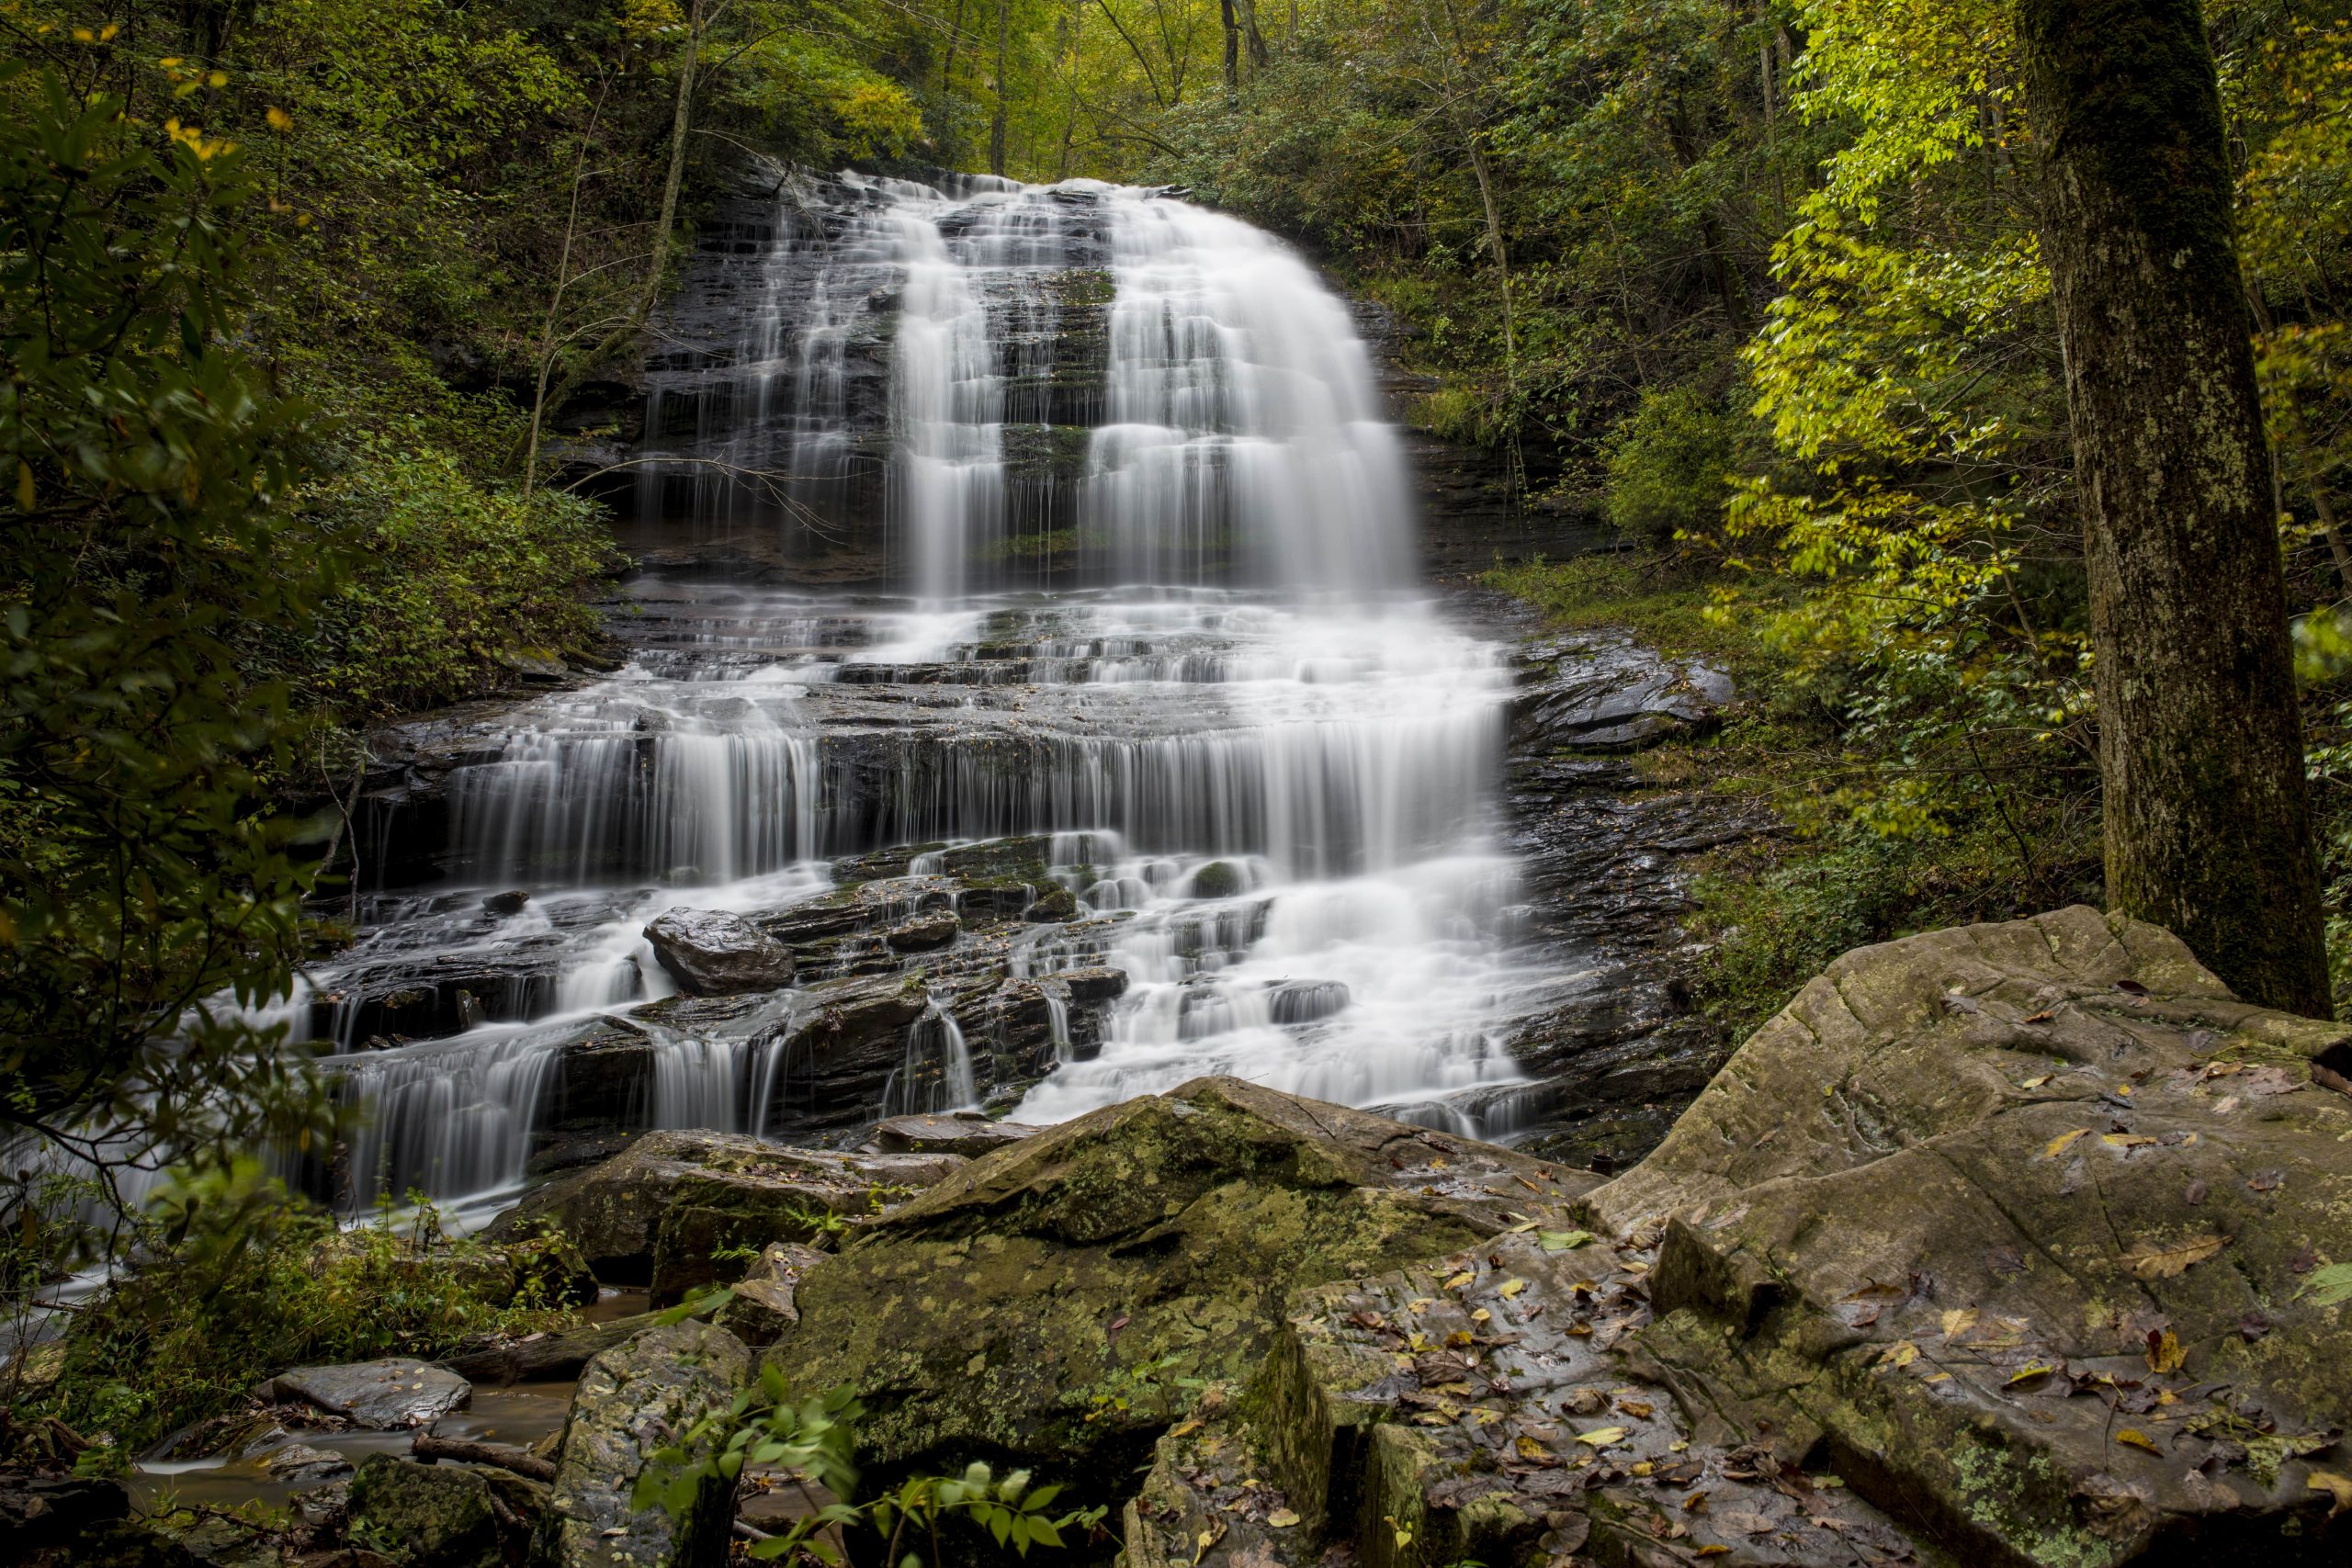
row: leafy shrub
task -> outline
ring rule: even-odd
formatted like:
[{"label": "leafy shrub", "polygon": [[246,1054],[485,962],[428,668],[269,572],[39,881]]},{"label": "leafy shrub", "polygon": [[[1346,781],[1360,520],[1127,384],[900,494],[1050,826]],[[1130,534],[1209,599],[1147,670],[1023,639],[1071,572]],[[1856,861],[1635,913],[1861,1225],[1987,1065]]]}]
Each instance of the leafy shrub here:
[{"label": "leafy shrub", "polygon": [[137,1223],[137,1268],[76,1312],[64,1337],[62,1367],[39,1405],[86,1436],[108,1435],[116,1454],[128,1456],[180,1427],[228,1410],[260,1379],[290,1366],[360,1360],[392,1355],[431,1358],[481,1336],[546,1328],[558,1315],[535,1280],[515,1292],[513,1274],[481,1243],[443,1236],[429,1207],[396,1229],[389,1213],[373,1224],[340,1234],[330,1214],[290,1195],[253,1161],[188,1178],[162,1193]]},{"label": "leafy shrub", "polygon": [[1708,528],[1719,522],[1730,494],[1730,479],[1740,468],[1745,420],[1694,386],[1686,384],[1644,395],[1638,409],[1611,441],[1608,460],[1607,515],[1617,528],[1656,549],[1671,546],[1679,533]]},{"label": "leafy shrub", "polygon": [[315,682],[323,698],[345,715],[362,716],[454,701],[496,685],[516,656],[546,657],[587,644],[597,632],[597,619],[582,596],[616,562],[596,503],[559,491],[542,490],[528,495],[480,483],[443,448],[396,437],[368,436],[356,443],[350,464],[311,495],[332,534],[350,547],[354,570],[321,611],[323,637]]}]

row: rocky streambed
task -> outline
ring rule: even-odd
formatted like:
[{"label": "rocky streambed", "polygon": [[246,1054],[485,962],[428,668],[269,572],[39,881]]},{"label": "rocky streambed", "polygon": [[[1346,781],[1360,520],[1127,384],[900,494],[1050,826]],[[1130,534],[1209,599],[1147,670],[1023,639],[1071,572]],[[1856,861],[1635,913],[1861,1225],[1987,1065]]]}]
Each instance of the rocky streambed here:
[{"label": "rocky streambed", "polygon": [[[2242,1005],[2164,931],[2078,908],[2021,922],[1941,931],[1848,954],[1739,1049],[1651,1154],[1617,1177],[1227,1078],[1206,1078],[1038,1130],[932,1117],[891,1124],[865,1149],[823,1155],[707,1134],[653,1134],[620,1158],[551,1184],[502,1225],[563,1227],[607,1270],[671,1291],[741,1271],[716,1318],[594,1325],[458,1359],[487,1384],[501,1365],[581,1368],[565,1428],[535,1449],[382,1452],[306,1490],[300,1541],[320,1564],[717,1563],[728,1534],[784,1529],[797,1506],[760,1478],[717,1483],[684,1511],[632,1509],[628,1492],[648,1451],[771,1369],[788,1400],[854,1388],[867,1484],[984,1461],[1031,1468],[1111,1512],[1066,1560],[1133,1564],[2018,1563],[2341,1561],[2352,1499],[2352,1390],[2339,1352],[2352,1300],[2352,1030]],[[15,1526],[27,1562],[271,1562],[281,1542],[74,1532],[74,1511],[104,1506],[62,1482],[46,1515]],[[269,1393],[360,1411],[379,1368],[281,1376]],[[459,1379],[425,1367],[398,1369],[395,1416],[429,1419]],[[984,1543],[951,1544],[946,1561],[987,1561]]]}]

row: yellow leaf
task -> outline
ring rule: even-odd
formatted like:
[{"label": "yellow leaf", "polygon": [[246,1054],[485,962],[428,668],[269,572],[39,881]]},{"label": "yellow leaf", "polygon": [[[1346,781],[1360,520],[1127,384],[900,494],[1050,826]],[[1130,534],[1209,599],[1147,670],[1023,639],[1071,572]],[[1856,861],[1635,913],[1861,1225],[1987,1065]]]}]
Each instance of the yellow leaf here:
[{"label": "yellow leaf", "polygon": [[1709,1544],[1697,1547],[1695,1555],[1702,1557],[1711,1557],[1728,1554],[1732,1550],[1729,1546],[1722,1544]]},{"label": "yellow leaf", "polygon": [[1549,1450],[1533,1438],[1522,1435],[1516,1438],[1514,1448],[1521,1458],[1530,1461],[1541,1461],[1550,1457]]},{"label": "yellow leaf", "polygon": [[2146,1352],[2147,1362],[2152,1371],[2158,1373],[2167,1373],[2179,1370],[2185,1361],[2185,1352],[2175,1333],[2168,1329],[2163,1332]]},{"label": "yellow leaf", "polygon": [[1907,1366],[1917,1358],[1919,1352],[1917,1345],[1908,1340],[1902,1340],[1887,1347],[1881,1354],[1879,1359],[1882,1363],[1899,1369]]},{"label": "yellow leaf", "polygon": [[2072,1130],[2051,1140],[2045,1147],[2041,1158],[2054,1158],[2063,1153],[2075,1142],[2087,1134],[2088,1128]]},{"label": "yellow leaf", "polygon": [[2050,1082],[2052,1075],[2044,1074],[2024,1080],[2019,1087],[2026,1089],[2033,1089],[2043,1086]]},{"label": "yellow leaf", "polygon": [[2007,1382],[2010,1386],[2048,1377],[2055,1369],[2045,1363],[2035,1361],[2019,1368],[2007,1378]]},{"label": "yellow leaf", "polygon": [[1605,1427],[1577,1435],[1576,1440],[1579,1443],[1589,1445],[1597,1449],[1622,1442],[1627,1435],[1626,1428],[1620,1427]]},{"label": "yellow leaf", "polygon": [[1445,1280],[1443,1288],[1449,1290],[1457,1290],[1472,1282],[1475,1276],[1470,1270],[1463,1270]]},{"label": "yellow leaf", "polygon": [[1301,1517],[1293,1510],[1285,1508],[1273,1511],[1268,1515],[1266,1521],[1269,1526],[1275,1529],[1289,1529],[1297,1526],[1301,1521]]},{"label": "yellow leaf", "polygon": [[1499,1289],[1499,1294],[1506,1300],[1517,1295],[1526,1288],[1526,1280],[1520,1279],[1513,1279],[1505,1282]]},{"label": "yellow leaf", "polygon": [[2108,1146],[2125,1149],[2154,1145],[2159,1141],[2152,1136],[2130,1134],[2107,1134],[2101,1135],[2101,1142]]},{"label": "yellow leaf", "polygon": [[1483,1324],[1490,1320],[1492,1314],[1488,1309],[1481,1307],[1472,1312],[1470,1315],[1473,1322]]},{"label": "yellow leaf", "polygon": [[2328,1517],[2333,1517],[2352,1509],[2352,1480],[2335,1472],[2314,1471],[2306,1478],[2309,1490],[2327,1492],[2334,1500]]},{"label": "yellow leaf", "polygon": [[1950,1309],[1941,1314],[1941,1331],[1946,1337],[1953,1337],[1975,1326],[1981,1315],[1976,1308]]},{"label": "yellow leaf", "polygon": [[16,497],[20,511],[32,512],[38,503],[34,474],[28,463],[21,459],[17,463]]},{"label": "yellow leaf", "polygon": [[2143,1242],[2123,1256],[2135,1277],[2144,1280],[2176,1277],[2193,1266],[2211,1258],[2227,1245],[2227,1238],[2209,1233],[2169,1244]]},{"label": "yellow leaf", "polygon": [[266,120],[271,130],[281,132],[290,130],[292,123],[292,118],[285,109],[273,106],[266,110]]},{"label": "yellow leaf", "polygon": [[2134,1428],[2123,1428],[2116,1433],[2116,1440],[2161,1457],[2162,1450],[2145,1434]]}]

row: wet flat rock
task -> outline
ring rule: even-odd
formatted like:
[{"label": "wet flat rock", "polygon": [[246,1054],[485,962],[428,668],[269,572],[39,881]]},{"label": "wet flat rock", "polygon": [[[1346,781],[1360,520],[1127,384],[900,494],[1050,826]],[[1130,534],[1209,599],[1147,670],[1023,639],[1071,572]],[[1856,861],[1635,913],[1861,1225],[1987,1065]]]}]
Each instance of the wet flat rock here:
[{"label": "wet flat rock", "polygon": [[452,1371],[413,1359],[387,1359],[367,1362],[292,1369],[265,1382],[254,1393],[265,1404],[300,1402],[368,1429],[393,1430],[427,1425],[448,1412],[464,1407],[470,1400],[470,1383]]},{"label": "wet flat rock", "polygon": [[1719,1561],[1729,1564],[1867,1565],[1917,1560],[1913,1542],[1831,1474],[1801,1467],[1804,1449],[1768,1436],[1752,1442],[1699,1431],[1633,1351],[1650,1318],[1651,1236],[1603,1243],[1549,1213],[1529,1231],[1401,1271],[1298,1293],[1265,1377],[1269,1469],[1306,1523],[1306,1540],[1365,1542],[1408,1534],[1391,1560],[1399,1564],[1555,1561],[1586,1551],[1607,1562]]},{"label": "wet flat rock", "polygon": [[976,1116],[940,1114],[917,1114],[889,1118],[876,1124],[873,1141],[881,1151],[891,1153],[944,1153],[977,1157],[1035,1134],[1044,1129],[1031,1124],[990,1121]]}]

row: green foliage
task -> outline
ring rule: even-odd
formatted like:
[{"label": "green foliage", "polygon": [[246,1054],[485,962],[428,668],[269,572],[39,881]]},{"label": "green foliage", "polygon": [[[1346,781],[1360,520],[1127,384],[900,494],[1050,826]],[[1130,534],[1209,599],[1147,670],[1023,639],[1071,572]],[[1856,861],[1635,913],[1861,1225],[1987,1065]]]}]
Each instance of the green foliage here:
[{"label": "green foliage", "polygon": [[106,1435],[119,1461],[182,1427],[233,1409],[262,1373],[296,1365],[329,1364],[394,1355],[432,1358],[485,1335],[530,1333],[560,1319],[528,1270],[518,1292],[514,1269],[475,1241],[446,1237],[428,1206],[342,1233],[326,1213],[293,1198],[253,1161],[183,1177],[163,1190],[135,1226],[140,1267],[74,1311],[63,1342],[62,1371],[25,1414],[55,1416],[85,1436]]},{"label": "green foliage", "polygon": [[[863,1411],[846,1386],[794,1405],[787,1398],[782,1372],[765,1366],[756,1385],[740,1391],[725,1410],[707,1414],[648,1459],[632,1495],[632,1507],[662,1506],[676,1517],[689,1514],[710,1487],[737,1485],[746,1465],[794,1472],[835,1498],[780,1533],[755,1540],[748,1554],[756,1560],[843,1562],[831,1541],[836,1532],[864,1529],[886,1538],[881,1561],[904,1568],[975,1561],[978,1533],[1024,1560],[1033,1546],[1064,1547],[1063,1530],[1094,1530],[1106,1509],[1052,1509],[1063,1488],[1054,1484],[1034,1487],[1025,1469],[998,1478],[989,1465],[976,1461],[956,1477],[915,1475],[862,1503],[849,1503],[858,1478],[854,1461],[854,1427]],[[942,1556],[941,1529],[956,1526],[953,1556]]]},{"label": "green foliage", "polygon": [[28,109],[0,121],[0,442],[13,481],[0,525],[13,575],[0,593],[0,1126],[14,1131],[0,1214],[14,1231],[35,1224],[39,1177],[67,1149],[108,1173],[234,1147],[309,1120],[302,1066],[238,1012],[284,989],[298,957],[305,823],[265,809],[270,777],[290,770],[299,732],[283,684],[254,680],[250,653],[257,639],[304,637],[335,578],[335,549],[292,508],[309,411],[274,391],[243,342],[257,171],[242,153],[182,128],[126,122],[133,105],[52,73],[4,69],[0,86]]},{"label": "green foliage", "polygon": [[540,490],[528,496],[481,485],[447,450],[370,434],[356,442],[348,468],[306,493],[327,532],[358,561],[321,611],[321,646],[308,662],[310,683],[341,712],[368,715],[431,705],[477,694],[504,675],[503,661],[518,654],[549,657],[591,642],[598,624],[582,597],[615,564],[600,509],[561,491]]},{"label": "green foliage", "polygon": [[1655,549],[1666,547],[1682,534],[1706,532],[1719,526],[1733,475],[1740,461],[1747,423],[1695,386],[1684,385],[1645,394],[1637,410],[1609,445],[1607,510],[1611,524]]}]

